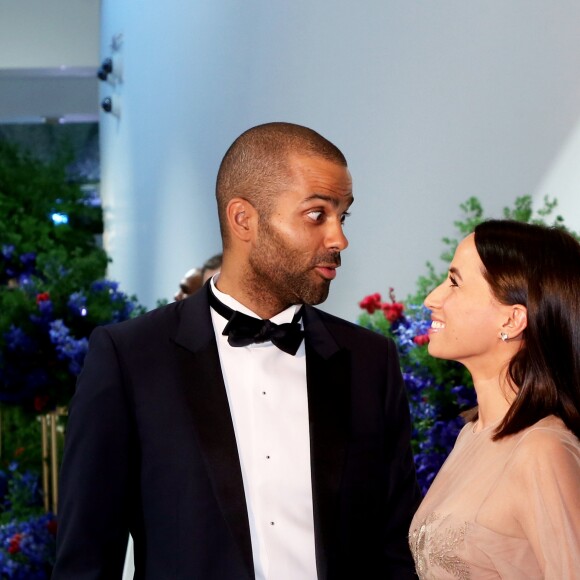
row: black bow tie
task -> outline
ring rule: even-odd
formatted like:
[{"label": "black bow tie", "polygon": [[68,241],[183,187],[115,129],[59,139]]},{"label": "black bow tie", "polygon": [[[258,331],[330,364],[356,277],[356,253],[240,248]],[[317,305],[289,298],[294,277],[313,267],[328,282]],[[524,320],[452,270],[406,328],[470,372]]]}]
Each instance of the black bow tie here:
[{"label": "black bow tie", "polygon": [[209,284],[209,301],[212,308],[219,314],[228,320],[222,334],[228,337],[228,343],[235,347],[270,341],[276,346],[288,354],[295,355],[303,339],[304,333],[299,322],[301,315],[301,309],[297,311],[291,323],[276,324],[267,319],[259,319],[233,310],[221,302],[214,294]]}]

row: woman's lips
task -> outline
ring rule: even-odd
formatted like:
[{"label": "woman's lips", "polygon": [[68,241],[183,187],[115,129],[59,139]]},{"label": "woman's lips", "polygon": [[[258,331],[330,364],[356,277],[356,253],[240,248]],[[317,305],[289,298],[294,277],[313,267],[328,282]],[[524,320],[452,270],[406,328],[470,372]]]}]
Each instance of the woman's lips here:
[{"label": "woman's lips", "polygon": [[436,333],[445,328],[445,323],[442,322],[438,320],[432,320],[431,325],[429,329],[429,334],[434,333]]}]

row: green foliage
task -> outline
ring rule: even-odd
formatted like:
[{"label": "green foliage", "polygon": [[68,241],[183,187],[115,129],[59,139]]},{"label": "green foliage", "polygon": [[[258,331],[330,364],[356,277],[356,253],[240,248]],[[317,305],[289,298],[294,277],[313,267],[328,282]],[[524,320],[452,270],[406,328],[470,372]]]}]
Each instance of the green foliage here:
[{"label": "green foliage", "polygon": [[22,521],[41,514],[43,510],[38,501],[40,493],[39,489],[36,485],[38,481],[37,477],[29,472],[14,471],[7,484],[7,492],[4,498],[10,508],[0,512],[0,525],[9,523],[15,520]]},{"label": "green foliage", "polygon": [[1,439],[0,453],[1,465],[7,465],[13,461],[17,461],[23,470],[29,469],[38,470],[42,464],[41,437],[40,420],[32,417],[20,406],[2,405],[0,409]]},{"label": "green foliage", "polygon": [[362,312],[359,316],[358,323],[362,326],[390,338],[395,338],[391,330],[391,323],[386,318],[382,310],[378,310],[371,314],[367,312]]},{"label": "green foliage", "polygon": [[[2,245],[14,246],[17,254],[36,253],[40,264],[66,264],[71,267],[74,259],[76,267],[87,262],[84,268],[92,267],[91,278],[96,279],[104,276],[107,262],[106,254],[96,242],[95,236],[103,232],[102,210],[88,199],[80,184],[67,179],[66,169],[71,157],[64,152],[55,156],[55,161],[41,162],[9,142],[0,142],[0,228]],[[68,216],[68,223],[55,225],[50,217],[54,212]]]}]

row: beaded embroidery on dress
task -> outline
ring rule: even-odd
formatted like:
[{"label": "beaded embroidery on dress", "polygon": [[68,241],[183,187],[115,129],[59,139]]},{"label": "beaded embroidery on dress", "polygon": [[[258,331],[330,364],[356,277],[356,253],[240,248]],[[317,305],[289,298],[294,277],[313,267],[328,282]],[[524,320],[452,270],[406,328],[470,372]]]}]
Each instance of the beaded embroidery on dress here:
[{"label": "beaded embroidery on dress", "polygon": [[[468,564],[457,555],[457,548],[464,542],[468,524],[466,523],[458,528],[451,525],[444,527],[449,521],[449,516],[442,516],[436,513],[432,513],[420,523],[418,527],[410,535],[410,545],[418,574],[421,579],[434,580],[438,577],[430,574],[431,567],[437,567],[447,572],[459,580],[470,580],[471,577]],[[435,527],[437,533],[433,533]]]}]

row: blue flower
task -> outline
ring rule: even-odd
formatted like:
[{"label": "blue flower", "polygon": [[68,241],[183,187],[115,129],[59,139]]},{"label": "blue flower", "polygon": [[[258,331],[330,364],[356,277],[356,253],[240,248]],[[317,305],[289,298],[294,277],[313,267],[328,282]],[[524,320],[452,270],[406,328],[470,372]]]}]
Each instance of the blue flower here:
[{"label": "blue flower", "polygon": [[110,293],[116,292],[118,287],[118,283],[113,281],[107,280],[99,280],[91,283],[91,291],[95,292],[99,292],[106,291]]},{"label": "blue flower", "polygon": [[70,330],[61,319],[53,321],[49,325],[50,329],[49,332],[50,339],[56,350],[59,360],[69,360],[68,369],[75,376],[80,373],[88,348],[88,340],[85,336],[80,339],[76,339],[70,335]]},{"label": "blue flower", "polygon": [[20,255],[20,261],[24,268],[27,269],[32,269],[34,266],[36,262],[36,254],[32,252],[28,252]]},{"label": "blue flower", "polygon": [[15,246],[11,244],[6,244],[8,245],[2,245],[1,252],[2,256],[5,260],[9,260],[13,257],[15,250]]},{"label": "blue flower", "polygon": [[134,299],[129,297],[123,292],[118,289],[118,283],[113,281],[105,280],[100,280],[92,283],[91,287],[91,291],[97,293],[105,293],[112,305],[117,306],[112,312],[111,317],[111,322],[120,322],[130,319],[133,314],[138,309],[138,305]]},{"label": "blue flower", "polygon": [[430,311],[423,306],[412,305],[409,306],[405,315],[398,326],[394,329],[394,333],[397,339],[399,350],[401,354],[406,354],[412,349],[418,347],[414,340],[415,337],[426,334],[431,324],[430,315]]},{"label": "blue flower", "polygon": [[11,351],[19,351],[25,354],[32,354],[36,351],[37,345],[22,329],[12,324],[4,336],[8,350]]},{"label": "blue flower", "polygon": [[68,307],[75,315],[84,317],[88,314],[86,306],[87,300],[86,296],[81,292],[75,292],[70,295],[67,305]]},{"label": "blue flower", "polygon": [[17,278],[18,286],[22,288],[28,288],[32,289],[33,282],[30,273],[20,273]]},{"label": "blue flower", "polygon": [[55,543],[56,520],[54,515],[49,513],[37,516],[33,516],[23,521],[14,521],[0,526],[0,577],[21,580],[46,580],[50,578],[55,556]]}]

